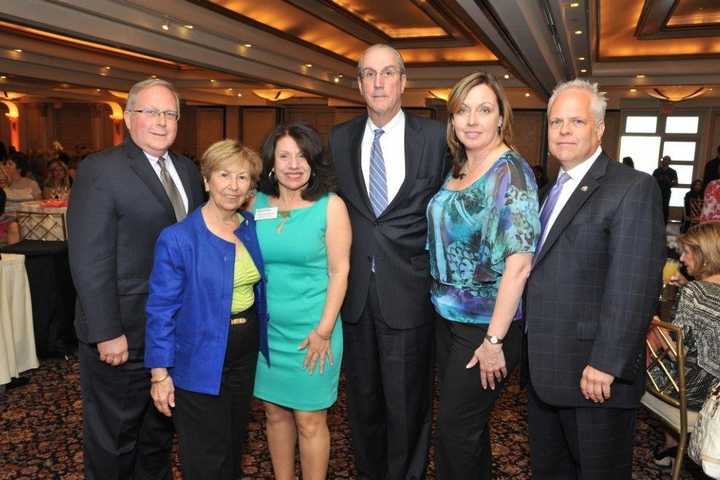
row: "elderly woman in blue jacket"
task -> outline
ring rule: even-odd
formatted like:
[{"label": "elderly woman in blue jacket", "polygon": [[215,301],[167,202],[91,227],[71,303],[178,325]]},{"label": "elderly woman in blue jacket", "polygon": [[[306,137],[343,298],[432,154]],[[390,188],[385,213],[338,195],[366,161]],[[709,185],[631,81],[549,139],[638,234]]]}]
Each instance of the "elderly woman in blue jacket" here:
[{"label": "elderly woman in blue jacket", "polygon": [[151,370],[151,395],[157,410],[173,418],[179,441],[183,479],[233,479],[241,477],[240,455],[245,438],[258,351],[267,356],[267,311],[263,265],[252,216],[240,209],[247,201],[261,171],[261,161],[257,154],[233,140],[224,140],[211,145],[202,157],[201,170],[210,199],[182,221],[163,230],[157,242],[146,310],[147,316],[145,366]]}]

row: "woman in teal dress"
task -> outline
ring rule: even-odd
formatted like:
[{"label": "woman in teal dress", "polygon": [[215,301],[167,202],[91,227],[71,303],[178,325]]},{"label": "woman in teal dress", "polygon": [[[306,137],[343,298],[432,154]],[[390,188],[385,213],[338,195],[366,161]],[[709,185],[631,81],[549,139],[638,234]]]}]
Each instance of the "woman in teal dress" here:
[{"label": "woman in teal dress", "polygon": [[330,447],[330,440],[325,411],[336,401],[343,344],[339,312],[346,292],[351,238],[350,222],[344,202],[332,192],[334,185],[332,165],[324,155],[319,133],[303,124],[278,125],[266,139],[262,148],[264,175],[254,205],[258,236],[266,268],[269,317],[268,334],[271,363],[263,356],[258,357],[254,395],[264,402],[267,436],[276,480],[295,479],[295,447],[299,443],[302,479],[326,479]]}]

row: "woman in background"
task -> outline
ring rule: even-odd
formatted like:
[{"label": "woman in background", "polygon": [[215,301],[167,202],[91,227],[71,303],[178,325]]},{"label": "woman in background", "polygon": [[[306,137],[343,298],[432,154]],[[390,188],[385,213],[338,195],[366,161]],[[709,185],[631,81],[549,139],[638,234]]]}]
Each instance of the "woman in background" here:
[{"label": "woman in background", "polygon": [[256,153],[233,140],[223,140],[210,146],[202,157],[201,171],[210,199],[182,221],[163,230],[156,244],[154,264],[149,283],[145,353],[145,366],[151,370],[151,395],[158,411],[173,418],[179,441],[183,478],[187,480],[202,479],[236,480],[242,477],[241,454],[246,435],[258,350],[267,358],[267,309],[265,297],[264,270],[252,215],[237,211],[248,202],[262,167],[261,160]]},{"label": "woman in background", "polygon": [[448,100],[447,140],[453,159],[453,168],[444,185],[428,204],[428,244],[432,280],[431,299],[439,317],[436,327],[440,398],[437,424],[438,438],[436,454],[438,480],[491,479],[491,449],[488,419],[493,406],[505,384],[508,375],[521,359],[522,338],[520,302],[540,232],[536,183],[533,173],[526,160],[511,148],[512,111],[501,85],[488,73],[476,73],[463,78],[453,87]]},{"label": "woman in background", "polygon": [[7,184],[3,185],[7,198],[6,211],[13,212],[17,210],[19,204],[26,201],[38,200],[42,197],[42,193],[37,182],[26,175],[29,171],[27,160],[23,154],[19,153],[14,153],[8,157],[2,162],[2,166]]},{"label": "woman in background", "polygon": [[[671,283],[682,285],[671,322],[683,328],[686,357],[686,382],[688,409],[699,411],[713,385],[720,380],[720,222],[710,222],[695,226],[677,239],[681,254],[680,261],[685,264],[688,274],[697,279],[689,282],[679,273],[672,277]],[[653,454],[657,466],[671,467],[676,454],[677,440],[670,433],[665,432],[665,445]],[[668,377],[658,370],[650,373],[661,385]]]},{"label": "woman in background", "polygon": [[684,201],[684,214],[683,223],[681,229],[681,233],[687,232],[692,226],[697,225],[700,221],[703,205],[703,183],[701,179],[697,179],[692,182],[690,190],[685,194]]},{"label": "woman in background", "polygon": [[327,409],[336,401],[343,348],[342,329],[339,312],[346,292],[351,238],[350,221],[344,202],[333,193],[334,181],[332,165],[324,155],[320,135],[308,125],[295,123],[275,127],[262,146],[264,176],[254,206],[258,234],[268,277],[268,304],[271,321],[267,330],[271,362],[259,356],[254,394],[264,402],[268,442],[276,480],[295,480],[295,449],[298,442],[303,480],[325,480],[327,473],[330,448],[330,438],[327,422]]},{"label": "woman in background", "polygon": [[72,181],[69,174],[67,165],[62,160],[56,159],[49,162],[47,166],[47,178],[44,184],[42,195],[44,199],[50,199],[63,200],[69,197]]}]

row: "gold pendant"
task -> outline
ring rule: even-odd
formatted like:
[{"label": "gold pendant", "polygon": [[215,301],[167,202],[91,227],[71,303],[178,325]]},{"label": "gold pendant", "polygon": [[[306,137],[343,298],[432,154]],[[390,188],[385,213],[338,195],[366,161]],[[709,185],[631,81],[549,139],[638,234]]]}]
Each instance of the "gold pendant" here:
[{"label": "gold pendant", "polygon": [[278,216],[281,217],[281,218],[276,227],[276,232],[278,233],[282,233],[284,229],[285,224],[287,223],[290,217],[290,211],[278,211]]}]

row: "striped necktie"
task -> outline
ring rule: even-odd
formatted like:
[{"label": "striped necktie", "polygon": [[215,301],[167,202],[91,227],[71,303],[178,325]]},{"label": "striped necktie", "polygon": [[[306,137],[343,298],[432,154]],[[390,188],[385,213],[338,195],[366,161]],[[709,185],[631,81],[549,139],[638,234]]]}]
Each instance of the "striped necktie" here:
[{"label": "striped necktie", "polygon": [[177,221],[182,220],[186,215],[186,210],[180,194],[166,167],[164,157],[158,157],[158,164],[160,168],[160,176],[161,182],[172,205]]},{"label": "striped necktie", "polygon": [[386,172],[385,165],[381,146],[379,142],[380,138],[384,132],[381,128],[374,131],[374,137],[371,149],[370,158],[369,185],[369,196],[372,207],[376,217],[379,217],[388,205]]}]

